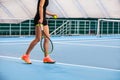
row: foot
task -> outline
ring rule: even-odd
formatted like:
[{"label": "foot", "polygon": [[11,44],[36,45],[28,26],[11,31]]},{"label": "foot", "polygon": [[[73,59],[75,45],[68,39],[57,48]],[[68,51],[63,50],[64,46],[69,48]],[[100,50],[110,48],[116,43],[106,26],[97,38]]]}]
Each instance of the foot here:
[{"label": "foot", "polygon": [[53,60],[48,56],[44,58],[43,61],[44,63],[48,63],[53,64],[56,62]]},{"label": "foot", "polygon": [[28,64],[31,64],[31,62],[29,57],[30,56],[25,54],[20,58]]}]

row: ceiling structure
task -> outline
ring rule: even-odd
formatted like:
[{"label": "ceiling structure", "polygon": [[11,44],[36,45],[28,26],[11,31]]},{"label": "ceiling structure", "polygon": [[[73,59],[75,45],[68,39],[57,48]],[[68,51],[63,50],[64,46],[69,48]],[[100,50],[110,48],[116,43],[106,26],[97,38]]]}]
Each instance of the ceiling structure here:
[{"label": "ceiling structure", "polygon": [[[51,12],[57,13],[58,14],[60,18],[120,18],[120,0],[49,0],[50,2],[49,7],[48,5],[48,10]],[[28,19],[30,19],[34,18],[36,11],[37,4],[38,0],[0,0],[0,23],[9,23],[7,22],[11,23],[18,22]]]}]

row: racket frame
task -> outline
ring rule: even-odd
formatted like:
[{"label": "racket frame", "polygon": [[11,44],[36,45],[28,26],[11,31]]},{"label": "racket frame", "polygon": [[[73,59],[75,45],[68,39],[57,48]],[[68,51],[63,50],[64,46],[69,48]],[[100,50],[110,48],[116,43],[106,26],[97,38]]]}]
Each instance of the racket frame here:
[{"label": "racket frame", "polygon": [[42,42],[45,36],[49,41],[50,44],[51,42],[51,47],[52,47],[49,53],[49,51],[46,53],[51,54],[52,53],[54,48],[52,40],[48,37],[44,31],[43,26],[43,24],[39,23],[39,25],[41,28],[42,36],[41,37],[40,44],[41,50],[45,53],[44,47],[41,46],[43,45]]}]

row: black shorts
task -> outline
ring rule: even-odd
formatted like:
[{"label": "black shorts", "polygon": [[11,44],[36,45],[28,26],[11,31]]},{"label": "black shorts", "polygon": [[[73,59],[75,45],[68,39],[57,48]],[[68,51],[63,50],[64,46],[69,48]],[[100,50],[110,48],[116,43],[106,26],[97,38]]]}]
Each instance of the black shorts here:
[{"label": "black shorts", "polygon": [[[40,20],[34,20],[34,26],[36,26],[39,22],[38,21]],[[43,24],[42,22],[43,25],[48,25],[47,20],[43,20]]]},{"label": "black shorts", "polygon": [[[34,18],[34,26],[36,26],[39,22],[38,23],[39,19],[35,20]],[[42,22],[43,25],[48,25],[47,20],[43,20],[43,24]]]},{"label": "black shorts", "polygon": [[[36,15],[34,19],[34,26],[36,26],[36,23],[37,25],[40,18],[39,15]],[[43,24],[44,25],[48,25],[47,21],[44,17],[42,25]]]}]

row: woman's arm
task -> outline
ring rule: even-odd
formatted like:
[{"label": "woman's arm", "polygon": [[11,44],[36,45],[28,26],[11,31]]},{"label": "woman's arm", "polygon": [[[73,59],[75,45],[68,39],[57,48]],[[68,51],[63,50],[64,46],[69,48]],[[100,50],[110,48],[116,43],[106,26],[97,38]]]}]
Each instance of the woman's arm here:
[{"label": "woman's arm", "polygon": [[40,18],[39,22],[42,23],[43,21],[43,14],[46,14],[44,13],[43,12],[43,8],[45,1],[46,0],[42,0],[40,1],[39,10],[39,14]]},{"label": "woman's arm", "polygon": [[49,12],[50,11],[46,10],[46,14],[50,16],[57,16],[57,14]]}]

